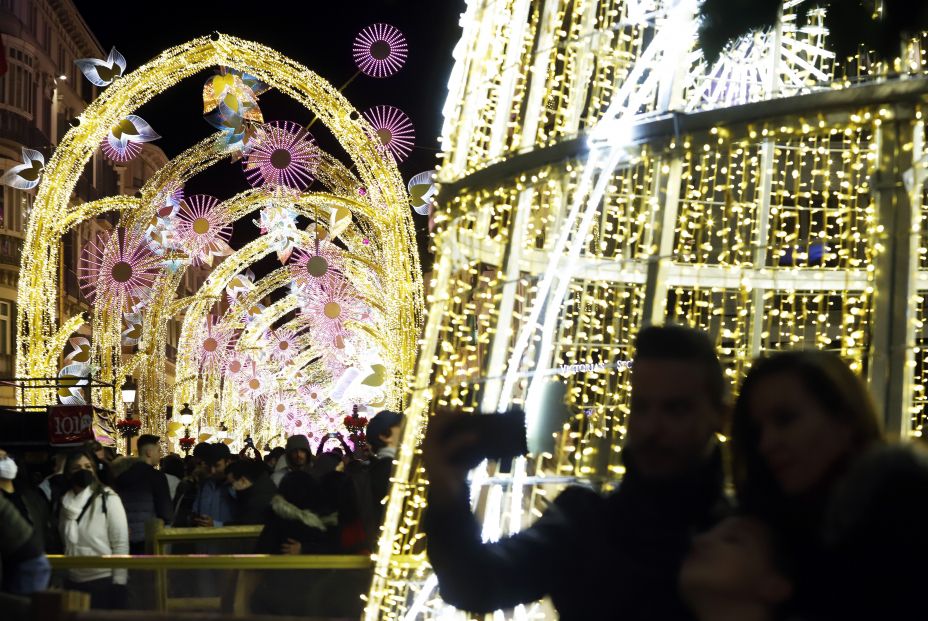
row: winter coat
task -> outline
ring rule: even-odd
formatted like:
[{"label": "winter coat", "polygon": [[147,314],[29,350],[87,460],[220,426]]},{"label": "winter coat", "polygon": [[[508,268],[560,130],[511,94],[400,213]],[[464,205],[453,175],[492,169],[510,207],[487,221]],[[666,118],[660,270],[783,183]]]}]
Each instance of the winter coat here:
[{"label": "winter coat", "polygon": [[137,458],[123,458],[114,461],[111,467],[111,474],[115,482],[114,487],[121,499],[127,515],[129,530],[129,541],[135,543],[145,541],[145,526],[147,521],[154,518],[159,518],[169,525],[173,518],[173,510],[166,476],[147,463]]},{"label": "winter coat", "polygon": [[795,610],[802,619],[835,620],[909,619],[916,610],[924,617],[924,586],[928,581],[928,483],[928,453],[914,445],[877,446],[855,460],[832,489],[816,523],[808,523],[811,528],[786,530],[781,538],[787,544],[794,576]]},{"label": "winter coat", "polygon": [[20,513],[32,527],[32,539],[37,549],[45,551],[47,547],[46,540],[50,544],[57,539],[51,535],[50,505],[42,493],[35,489],[25,488],[21,486],[17,486],[12,494],[3,491],[2,495],[18,508]]},{"label": "winter coat", "polygon": [[42,550],[36,546],[32,536],[32,528],[28,521],[23,517],[15,505],[0,494],[0,569],[0,576],[5,574],[9,577],[19,563],[42,555]]},{"label": "winter coat", "polygon": [[[93,493],[93,486],[89,486],[79,492],[69,491],[62,497],[59,527],[67,556],[127,555],[129,551],[128,526],[126,514],[119,496],[110,488],[105,486],[97,493]],[[114,584],[127,584],[127,569],[73,569],[68,572],[69,579],[75,582],[84,582],[112,576]]]},{"label": "winter coat", "polygon": [[605,497],[585,488],[571,487],[562,492],[532,526],[494,543],[481,543],[481,527],[471,513],[467,497],[461,497],[456,505],[438,508],[429,507],[425,516],[428,556],[438,578],[441,597],[448,603],[468,611],[483,613],[536,601],[549,594],[563,621],[618,619],[625,621],[672,621],[692,618],[678,595],[677,577],[693,533],[708,528],[724,515],[727,504],[722,491],[723,474],[720,454],[717,450],[707,462],[677,481],[654,482],[642,479],[630,463],[619,490]]},{"label": "winter coat", "polygon": [[263,474],[248,488],[237,492],[235,498],[236,510],[234,524],[263,524],[267,519],[272,499],[278,493],[277,488],[271,480],[269,475]]},{"label": "winter coat", "polygon": [[228,483],[210,478],[201,483],[192,508],[193,514],[205,515],[212,518],[214,526],[220,527],[235,520],[236,505],[231,493],[232,489]]},{"label": "winter coat", "polygon": [[271,511],[257,542],[256,551],[261,554],[280,554],[282,545],[290,538],[301,543],[301,554],[326,554],[335,552],[334,535],[338,517],[334,514],[321,516],[308,509],[301,509],[288,502],[280,495],[275,495],[270,504]]}]

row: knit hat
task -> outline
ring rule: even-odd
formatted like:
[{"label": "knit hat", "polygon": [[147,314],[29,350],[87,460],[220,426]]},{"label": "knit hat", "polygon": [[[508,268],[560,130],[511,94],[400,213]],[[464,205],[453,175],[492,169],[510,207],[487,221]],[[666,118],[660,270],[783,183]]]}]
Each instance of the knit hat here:
[{"label": "knit hat", "polygon": [[376,451],[385,445],[379,436],[390,435],[392,428],[402,423],[403,414],[387,410],[384,410],[375,415],[368,423],[366,433],[367,443]]},{"label": "knit hat", "polygon": [[287,453],[292,451],[301,449],[311,453],[310,445],[306,435],[299,434],[288,437],[285,449]]}]

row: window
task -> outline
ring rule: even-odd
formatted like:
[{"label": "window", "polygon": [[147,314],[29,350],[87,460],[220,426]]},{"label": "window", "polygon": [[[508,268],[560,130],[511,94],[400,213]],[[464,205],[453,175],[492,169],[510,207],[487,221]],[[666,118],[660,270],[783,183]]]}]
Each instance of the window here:
[{"label": "window", "polygon": [[36,87],[33,69],[33,58],[29,55],[14,47],[9,47],[7,51],[8,61],[8,71],[0,80],[0,103],[4,103],[21,111],[30,117],[34,114]]},{"label": "window", "polygon": [[24,191],[15,189],[10,187],[3,187],[2,214],[2,228],[10,231],[14,231],[22,233],[24,230],[24,225],[32,206],[32,195]]},{"label": "window", "polygon": [[13,354],[12,337],[12,329],[13,325],[12,314],[12,304],[7,301],[0,301],[0,356],[8,356]]}]

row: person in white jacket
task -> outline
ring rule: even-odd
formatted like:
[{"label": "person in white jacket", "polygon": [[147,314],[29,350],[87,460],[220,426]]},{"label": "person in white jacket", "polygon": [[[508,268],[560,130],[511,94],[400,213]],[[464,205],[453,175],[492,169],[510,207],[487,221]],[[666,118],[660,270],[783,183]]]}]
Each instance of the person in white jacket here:
[{"label": "person in white jacket", "polygon": [[[127,518],[123,505],[118,495],[110,488],[101,484],[96,475],[94,463],[84,451],[75,451],[67,455],[64,470],[69,486],[61,501],[59,528],[61,533],[66,556],[127,555],[129,551]],[[91,594],[91,607],[97,609],[114,609],[125,608],[127,573],[126,569],[69,569],[66,589],[82,591]]]}]

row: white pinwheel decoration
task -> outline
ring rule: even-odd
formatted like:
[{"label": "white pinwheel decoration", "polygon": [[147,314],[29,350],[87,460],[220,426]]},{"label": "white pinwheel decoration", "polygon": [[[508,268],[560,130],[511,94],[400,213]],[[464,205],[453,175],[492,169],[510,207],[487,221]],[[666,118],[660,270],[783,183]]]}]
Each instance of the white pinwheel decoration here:
[{"label": "white pinwheel decoration", "polygon": [[121,334],[121,342],[123,346],[130,346],[137,345],[142,338],[143,328],[143,315],[140,313],[124,313],[123,317],[124,323],[126,327]]},{"label": "white pinwheel decoration", "polygon": [[38,151],[22,147],[21,151],[23,163],[12,167],[5,172],[0,179],[0,184],[7,185],[16,189],[27,190],[32,189],[38,186],[45,166],[45,157]]},{"label": "white pinwheel decoration", "polygon": [[103,87],[109,85],[117,78],[122,76],[125,71],[127,64],[126,59],[113,46],[106,60],[91,58],[84,58],[75,60],[75,63],[87,79],[93,84],[99,87]]},{"label": "white pinwheel decoration", "polygon": [[107,158],[114,162],[120,163],[128,161],[136,157],[142,150],[141,144],[159,139],[161,136],[155,132],[148,122],[136,115],[130,114],[111,128],[109,133],[101,145],[102,150]]},{"label": "white pinwheel decoration", "polygon": [[434,172],[430,171],[426,171],[413,176],[408,183],[408,191],[410,195],[411,205],[414,211],[420,215],[429,215],[434,197],[437,193],[437,187],[434,181]]}]

